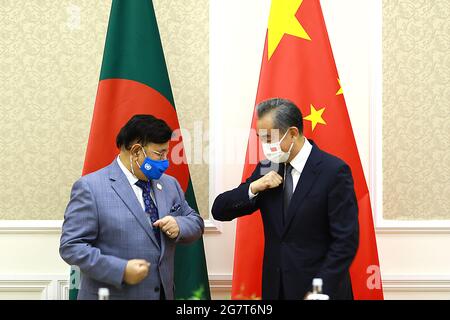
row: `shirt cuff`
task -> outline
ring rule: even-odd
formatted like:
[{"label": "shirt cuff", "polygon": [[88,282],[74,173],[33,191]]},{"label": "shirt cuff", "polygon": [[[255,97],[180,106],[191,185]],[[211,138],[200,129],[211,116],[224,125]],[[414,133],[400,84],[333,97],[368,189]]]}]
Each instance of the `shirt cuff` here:
[{"label": "shirt cuff", "polygon": [[254,194],[252,193],[251,188],[249,185],[248,196],[249,194],[249,199],[251,200],[257,196],[258,194],[259,193]]}]

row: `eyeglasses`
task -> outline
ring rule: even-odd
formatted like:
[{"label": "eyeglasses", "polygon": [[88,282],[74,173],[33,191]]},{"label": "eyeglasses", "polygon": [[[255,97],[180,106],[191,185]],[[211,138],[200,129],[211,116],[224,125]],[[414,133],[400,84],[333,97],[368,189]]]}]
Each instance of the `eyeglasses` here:
[{"label": "eyeglasses", "polygon": [[162,160],[167,159],[168,153],[168,151],[163,152],[159,152],[157,151],[151,150],[151,152],[159,156],[159,159]]},{"label": "eyeglasses", "polygon": [[[158,159],[163,160],[167,159],[169,151],[170,150],[163,151],[165,152],[160,152],[155,150],[151,150],[149,151],[156,155],[160,158]],[[141,148],[145,157],[146,155],[147,157],[147,153],[144,148],[140,145],[139,145]]]}]

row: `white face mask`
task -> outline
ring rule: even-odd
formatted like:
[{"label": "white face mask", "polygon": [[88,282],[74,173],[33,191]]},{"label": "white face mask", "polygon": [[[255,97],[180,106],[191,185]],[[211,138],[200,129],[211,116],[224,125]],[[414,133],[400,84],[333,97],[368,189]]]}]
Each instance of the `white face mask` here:
[{"label": "white face mask", "polygon": [[293,141],[291,145],[288,152],[284,152],[281,148],[281,143],[286,136],[288,132],[288,130],[283,137],[282,136],[281,140],[275,143],[262,143],[263,152],[268,160],[274,163],[284,163],[288,160],[289,156],[294,144],[294,142]]}]

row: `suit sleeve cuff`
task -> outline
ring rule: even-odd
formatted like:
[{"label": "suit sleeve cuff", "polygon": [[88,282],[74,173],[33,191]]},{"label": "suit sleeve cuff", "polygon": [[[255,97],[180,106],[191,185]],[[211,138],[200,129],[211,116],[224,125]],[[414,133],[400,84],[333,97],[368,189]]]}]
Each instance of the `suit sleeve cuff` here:
[{"label": "suit sleeve cuff", "polygon": [[251,200],[257,196],[258,194],[259,193],[254,194],[252,193],[251,188],[249,185],[248,191],[249,199]]}]

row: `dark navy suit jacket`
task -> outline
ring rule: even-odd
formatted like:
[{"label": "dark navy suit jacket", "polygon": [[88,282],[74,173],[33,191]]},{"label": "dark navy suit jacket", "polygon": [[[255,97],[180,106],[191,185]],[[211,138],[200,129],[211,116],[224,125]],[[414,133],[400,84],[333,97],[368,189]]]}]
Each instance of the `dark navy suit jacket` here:
[{"label": "dark navy suit jacket", "polygon": [[[266,161],[266,165],[259,163],[250,178],[236,188],[221,194],[215,199],[212,210],[214,218],[221,221],[229,221],[238,217],[251,214],[259,209],[263,220],[265,244],[263,262],[262,299],[278,299],[280,295],[280,284],[282,284],[284,299],[303,299],[306,293],[311,290],[313,277],[322,278],[324,283],[323,290],[332,299],[353,299],[349,269],[357,250],[359,237],[358,208],[351,171],[348,165],[340,159],[321,150],[311,141],[313,147],[302,173],[289,205],[286,221],[283,221],[283,185],[260,193],[254,198],[250,200],[248,192],[250,183],[258,179],[268,172],[266,167],[275,165]],[[280,164],[278,172],[283,176],[284,164]]]}]

